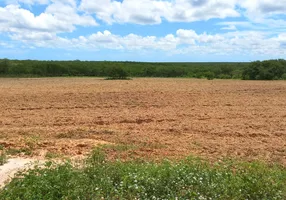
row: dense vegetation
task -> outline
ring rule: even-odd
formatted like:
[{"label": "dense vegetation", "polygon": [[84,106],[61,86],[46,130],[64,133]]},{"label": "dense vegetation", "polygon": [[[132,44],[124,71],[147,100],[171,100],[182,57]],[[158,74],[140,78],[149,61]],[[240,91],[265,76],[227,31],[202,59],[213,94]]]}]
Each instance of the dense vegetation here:
[{"label": "dense vegetation", "polygon": [[103,153],[97,148],[88,159],[84,166],[81,165],[75,166],[68,162],[64,164],[54,164],[51,162],[47,162],[45,168],[39,167],[17,175],[0,193],[0,199],[7,200],[12,200],[23,199],[27,200],[40,199],[50,200],[57,199],[80,199],[84,200],[101,199],[257,199],[261,200],[276,199],[285,199],[286,192],[285,188],[286,172],[284,168],[277,166],[269,167],[260,163],[235,163],[228,161],[217,163],[212,165],[204,161],[195,158],[191,158],[178,162],[164,161],[160,163],[156,163],[140,161],[125,162],[119,161],[107,161]]},{"label": "dense vegetation", "polygon": [[246,67],[243,71],[242,78],[248,80],[277,80],[281,79],[286,80],[286,60],[285,60],[279,59],[281,60],[276,60],[258,61],[250,63],[248,67]]},{"label": "dense vegetation", "polygon": [[0,62],[0,76],[19,77],[38,77],[61,76],[85,76],[108,77],[116,79],[124,79],[128,76],[133,77],[182,77],[216,79],[233,79],[262,80],[286,79],[286,60],[278,60],[258,61],[250,63],[160,63],[126,62],[112,62],[104,61],[100,62],[92,61],[81,61],[77,60],[73,61],[47,61],[25,60],[14,60],[2,59]]},{"label": "dense vegetation", "polygon": [[34,76],[38,77],[57,76],[85,76],[108,77],[118,76],[119,77],[125,76],[136,77],[176,77],[215,78],[241,78],[241,74],[244,67],[247,66],[247,63],[154,63],[132,62],[112,62],[104,61],[100,62],[90,61],[42,61],[26,60],[22,61],[18,60],[10,60],[4,59],[0,61],[0,76],[12,76],[21,77]]}]

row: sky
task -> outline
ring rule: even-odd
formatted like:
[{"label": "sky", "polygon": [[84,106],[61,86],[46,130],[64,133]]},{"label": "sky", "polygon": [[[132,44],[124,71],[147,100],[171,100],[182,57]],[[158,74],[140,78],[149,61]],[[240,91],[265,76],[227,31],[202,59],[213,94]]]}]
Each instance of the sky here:
[{"label": "sky", "polygon": [[257,60],[276,59],[281,58],[286,60],[286,0],[154,0],[0,0],[0,58],[20,59],[55,60],[98,60],[123,61],[172,62],[245,62]]}]

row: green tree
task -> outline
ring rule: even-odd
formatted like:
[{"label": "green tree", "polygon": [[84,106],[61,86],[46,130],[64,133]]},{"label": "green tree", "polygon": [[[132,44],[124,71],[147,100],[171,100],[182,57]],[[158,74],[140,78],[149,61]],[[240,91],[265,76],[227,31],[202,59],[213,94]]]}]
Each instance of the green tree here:
[{"label": "green tree", "polygon": [[214,72],[208,71],[209,72],[205,72],[204,75],[208,80],[212,80],[216,77],[215,76]]},{"label": "green tree", "polygon": [[11,62],[7,59],[4,59],[0,61],[0,74],[7,74],[9,69],[10,63]]},{"label": "green tree", "polygon": [[127,79],[128,74],[122,67],[118,66],[112,66],[114,67],[110,67],[107,73],[108,77],[111,79]]}]

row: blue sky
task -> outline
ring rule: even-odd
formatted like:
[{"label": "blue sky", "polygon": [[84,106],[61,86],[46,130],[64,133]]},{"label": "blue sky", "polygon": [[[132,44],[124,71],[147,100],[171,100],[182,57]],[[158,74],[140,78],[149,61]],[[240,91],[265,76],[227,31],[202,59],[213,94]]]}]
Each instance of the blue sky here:
[{"label": "blue sky", "polygon": [[176,62],[241,61],[247,61],[282,58],[286,60],[286,0],[275,1],[271,0],[144,0],[15,0],[0,0],[0,58],[19,59],[64,60],[112,60]]}]

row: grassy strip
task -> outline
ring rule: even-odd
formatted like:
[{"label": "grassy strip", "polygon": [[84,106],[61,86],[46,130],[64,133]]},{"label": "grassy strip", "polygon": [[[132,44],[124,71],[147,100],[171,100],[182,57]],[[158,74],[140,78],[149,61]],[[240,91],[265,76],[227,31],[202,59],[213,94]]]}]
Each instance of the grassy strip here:
[{"label": "grassy strip", "polygon": [[83,199],[87,200],[98,199],[261,199],[286,199],[286,172],[285,168],[277,166],[267,166],[261,163],[245,163],[223,162],[213,164],[194,158],[189,158],[179,162],[175,162],[164,161],[160,163],[140,162],[123,162],[119,161],[113,162],[107,161],[100,149],[95,149],[83,166],[74,166],[69,162],[62,164],[47,163],[45,168],[40,167],[24,172],[18,174],[17,177],[0,192],[0,199],[9,200],[26,199],[24,200],[41,199],[49,200],[58,199]]}]

